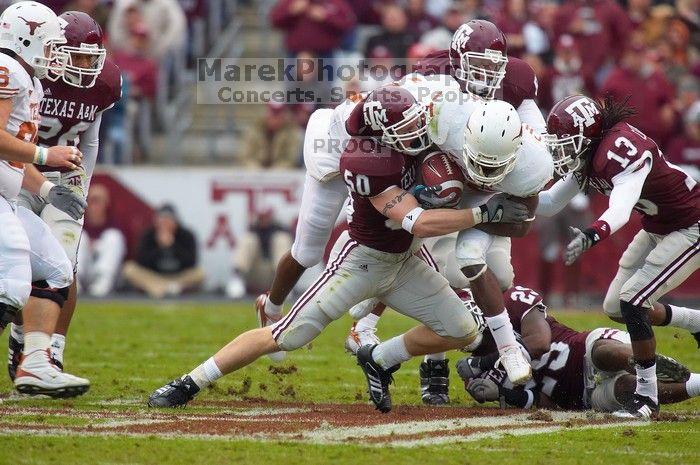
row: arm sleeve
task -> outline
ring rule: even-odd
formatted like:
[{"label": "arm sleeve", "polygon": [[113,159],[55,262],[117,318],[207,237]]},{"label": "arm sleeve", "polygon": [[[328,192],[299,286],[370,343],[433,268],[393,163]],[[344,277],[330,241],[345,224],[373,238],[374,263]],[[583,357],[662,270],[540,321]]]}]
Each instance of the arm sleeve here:
[{"label": "arm sleeve", "polygon": [[546,133],[546,125],[545,120],[539,108],[534,100],[530,99],[525,99],[517,109],[517,111],[521,121],[533,128],[538,134],[542,134]]},{"label": "arm sleeve", "polygon": [[645,156],[636,163],[624,171],[612,178],[613,188],[610,194],[608,209],[600,216],[599,221],[603,221],[609,225],[611,234],[617,231],[628,222],[632,211],[639,199],[646,179],[651,169],[651,154]]},{"label": "arm sleeve", "polygon": [[86,131],[82,135],[80,139],[79,148],[83,155],[83,164],[88,182],[85,188],[85,193],[87,194],[90,180],[94,171],[95,166],[98,153],[99,143],[99,131],[101,122],[102,112],[99,112],[96,116],[94,121]]},{"label": "arm sleeve", "polygon": [[558,181],[549,189],[539,193],[539,203],[535,214],[547,217],[554,216],[562,210],[580,191],[578,184],[573,175],[570,175],[565,178]]}]

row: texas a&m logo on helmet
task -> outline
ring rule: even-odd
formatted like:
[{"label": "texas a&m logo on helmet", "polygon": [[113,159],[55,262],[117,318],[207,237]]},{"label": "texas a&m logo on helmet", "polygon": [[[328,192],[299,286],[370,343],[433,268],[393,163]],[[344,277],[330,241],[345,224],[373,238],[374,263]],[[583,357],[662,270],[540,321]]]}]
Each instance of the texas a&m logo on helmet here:
[{"label": "texas a&m logo on helmet", "polygon": [[596,124],[596,120],[595,116],[600,114],[598,106],[594,101],[587,97],[581,97],[576,99],[565,108],[565,110],[572,118],[574,126],[581,128],[587,128]]}]

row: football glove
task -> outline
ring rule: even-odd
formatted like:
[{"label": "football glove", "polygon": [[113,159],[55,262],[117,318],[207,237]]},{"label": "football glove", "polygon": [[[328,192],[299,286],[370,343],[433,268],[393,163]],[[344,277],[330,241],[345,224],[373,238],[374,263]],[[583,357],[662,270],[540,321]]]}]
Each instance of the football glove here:
[{"label": "football glove", "polygon": [[577,228],[569,226],[569,230],[573,238],[568,244],[564,255],[565,263],[567,266],[571,265],[588,249],[594,245],[599,241],[599,236],[593,229],[587,229],[583,232]]},{"label": "football glove", "polygon": [[47,201],[56,208],[66,213],[75,220],[79,220],[84,214],[87,204],[87,203],[83,197],[74,193],[68,188],[64,186],[55,186],[48,192]]},{"label": "football glove", "polygon": [[500,394],[498,385],[492,379],[474,378],[467,383],[466,390],[477,402],[481,403],[499,400]]},{"label": "football glove", "polygon": [[520,223],[526,221],[530,216],[528,209],[524,204],[511,200],[505,195],[495,195],[489,199],[486,203],[480,206],[482,213],[482,223]]},{"label": "football glove", "polygon": [[418,201],[422,208],[427,209],[445,208],[445,206],[451,203],[455,198],[456,194],[452,193],[443,198],[437,194],[442,190],[442,186],[438,185],[430,186],[419,184],[414,187],[412,193]]}]

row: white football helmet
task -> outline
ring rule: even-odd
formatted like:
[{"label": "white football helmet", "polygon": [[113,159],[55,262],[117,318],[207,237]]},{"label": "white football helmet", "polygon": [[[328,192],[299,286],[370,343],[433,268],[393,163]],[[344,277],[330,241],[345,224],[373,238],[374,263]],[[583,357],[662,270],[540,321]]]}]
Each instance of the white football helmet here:
[{"label": "white football helmet", "polygon": [[514,167],[518,151],[521,145],[522,124],[518,114],[514,107],[506,102],[498,100],[489,100],[482,103],[471,115],[464,130],[463,156],[470,179],[484,187],[490,187],[502,181]]},{"label": "white football helmet", "polygon": [[34,69],[35,76],[40,79],[47,78],[54,81],[62,77],[69,55],[56,49],[58,45],[65,43],[63,28],[65,22],[59,19],[51,9],[37,2],[31,1],[24,1],[9,6],[0,17],[0,48],[12,51]]}]

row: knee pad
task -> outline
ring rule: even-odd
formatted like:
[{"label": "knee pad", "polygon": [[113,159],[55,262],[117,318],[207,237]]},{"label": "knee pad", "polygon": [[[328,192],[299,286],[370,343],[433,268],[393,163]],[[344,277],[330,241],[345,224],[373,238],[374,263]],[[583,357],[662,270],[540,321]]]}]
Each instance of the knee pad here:
[{"label": "knee pad", "polygon": [[317,264],[320,263],[323,257],[323,253],[325,248],[325,243],[323,246],[319,245],[310,246],[307,244],[301,245],[296,239],[291,248],[291,255],[297,262],[305,268],[311,268]]},{"label": "knee pad", "polygon": [[19,310],[17,307],[10,305],[6,303],[0,302],[0,330],[4,330],[4,329],[9,323],[13,322]]},{"label": "knee pad", "polygon": [[33,281],[30,295],[37,298],[50,300],[56,303],[61,309],[68,297],[69,287],[66,287],[58,289],[51,288],[46,281]]},{"label": "knee pad", "polygon": [[620,300],[619,296],[610,295],[606,295],[605,300],[604,298],[603,308],[606,315],[611,318],[621,318],[622,316],[620,305]]},{"label": "knee pad", "polygon": [[649,310],[643,307],[637,306],[623,300],[620,300],[620,305],[622,317],[624,318],[631,341],[640,341],[652,339],[654,335],[652,328],[649,314]]},{"label": "knee pad", "polygon": [[293,351],[309,343],[319,335],[323,328],[320,328],[310,321],[302,321],[297,325],[293,325],[279,335],[276,341],[280,349],[284,351]]}]

